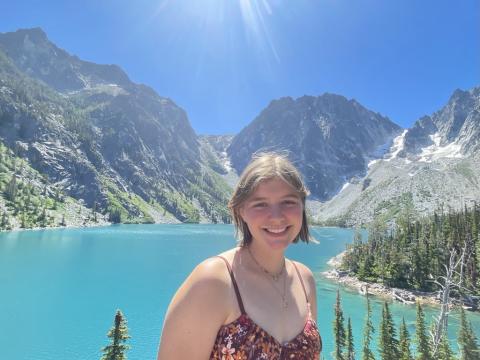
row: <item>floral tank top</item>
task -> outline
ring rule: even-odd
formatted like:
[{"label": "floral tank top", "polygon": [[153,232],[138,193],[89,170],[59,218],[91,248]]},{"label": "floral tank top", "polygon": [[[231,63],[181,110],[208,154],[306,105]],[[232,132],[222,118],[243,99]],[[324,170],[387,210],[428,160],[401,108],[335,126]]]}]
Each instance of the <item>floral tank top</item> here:
[{"label": "floral tank top", "polygon": [[314,320],[311,316],[310,306],[303,281],[296,265],[292,262],[299,278],[305,295],[308,307],[308,316],[303,330],[293,339],[285,343],[281,343],[258,325],[246,314],[237,284],[230,265],[226,259],[220,256],[225,262],[227,267],[232,281],[241,313],[240,317],[228,324],[221,327],[217,335],[213,349],[209,360],[249,360],[272,359],[279,360],[286,359],[315,360],[319,359],[322,346],[321,338],[318,329]]}]

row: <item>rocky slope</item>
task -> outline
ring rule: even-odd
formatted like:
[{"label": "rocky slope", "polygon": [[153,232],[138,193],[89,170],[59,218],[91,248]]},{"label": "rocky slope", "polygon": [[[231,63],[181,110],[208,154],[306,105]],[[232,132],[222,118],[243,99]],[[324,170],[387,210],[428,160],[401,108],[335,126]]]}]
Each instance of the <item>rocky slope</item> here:
[{"label": "rocky slope", "polygon": [[9,149],[14,149],[51,182],[61,186],[64,192],[74,198],[83,200],[88,207],[97,206],[99,210],[113,215],[112,221],[155,222],[188,221],[229,221],[225,205],[230,190],[222,178],[201,157],[202,147],[183,110],[170,100],[160,96],[147,86],[133,83],[119,67],[114,65],[100,65],[84,61],[55,46],[40,28],[0,34],[0,139]]},{"label": "rocky slope", "polygon": [[313,201],[309,203],[315,219],[322,223],[349,225],[369,223],[376,215],[388,219],[392,219],[405,209],[424,215],[431,213],[436,209],[451,207],[457,209],[480,200],[480,87],[466,91],[456,90],[446,105],[441,109],[430,116],[421,117],[412,128],[406,130],[394,140],[394,144],[383,158],[370,162],[368,172],[365,176],[346,183],[341,192],[327,202],[321,203]]},{"label": "rocky slope", "polygon": [[323,201],[328,200],[338,192],[347,179],[364,175],[369,158],[376,156],[379,149],[401,131],[400,127],[384,117],[365,108],[354,100],[349,100],[340,95],[326,94],[318,97],[306,96],[296,99],[288,97],[273,101],[253,122],[236,135],[228,149],[232,164],[238,173],[242,171],[253,153],[264,150],[286,150],[290,158],[298,167],[304,176],[313,198]]}]

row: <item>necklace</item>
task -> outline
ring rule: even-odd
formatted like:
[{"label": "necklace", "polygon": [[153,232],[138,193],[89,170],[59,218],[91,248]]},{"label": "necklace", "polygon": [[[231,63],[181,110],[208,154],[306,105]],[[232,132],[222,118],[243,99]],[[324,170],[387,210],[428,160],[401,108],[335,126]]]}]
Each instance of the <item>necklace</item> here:
[{"label": "necklace", "polygon": [[250,255],[250,256],[259,268],[269,277],[274,281],[278,281],[280,277],[283,273],[286,266],[285,261],[285,257],[284,260],[282,268],[277,274],[273,273],[272,273],[265,268],[256,260],[251,251],[249,246],[247,246],[247,249]]},{"label": "necklace", "polygon": [[284,257],[283,267],[278,274],[273,274],[266,269],[256,260],[251,251],[249,247],[247,247],[250,256],[258,267],[261,269],[264,274],[270,281],[270,283],[278,294],[279,294],[282,300],[282,305],[284,309],[288,308],[288,302],[286,298],[286,282],[287,278],[286,274],[283,278],[284,279],[283,284],[283,292],[277,287],[276,282],[286,269],[286,262]]}]

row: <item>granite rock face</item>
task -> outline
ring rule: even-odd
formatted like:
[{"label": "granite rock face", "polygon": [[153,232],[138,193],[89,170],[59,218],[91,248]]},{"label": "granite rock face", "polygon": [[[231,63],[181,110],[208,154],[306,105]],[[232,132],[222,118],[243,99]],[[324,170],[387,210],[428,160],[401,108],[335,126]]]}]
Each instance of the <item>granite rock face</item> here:
[{"label": "granite rock face", "polygon": [[147,211],[153,204],[153,213],[162,213],[172,221],[229,221],[226,206],[228,187],[218,174],[200,156],[201,146],[184,110],[169,99],[160,96],[148,86],[131,82],[126,74],[117,65],[100,65],[80,60],[50,42],[44,32],[39,28],[0,34],[0,139],[12,149],[22,142],[22,154],[28,158],[34,168],[45,174],[53,181],[64,184],[64,190],[73,197],[83,199],[88,206],[98,205],[105,211],[120,207],[130,218],[140,216],[158,218]]},{"label": "granite rock face", "polygon": [[426,147],[434,145],[441,147],[454,144],[458,146],[462,154],[473,154],[480,149],[480,88],[477,87],[467,91],[457,90],[453,93],[448,102],[444,107],[430,116],[423,117],[417,121],[411,129],[405,134],[404,147],[401,156],[406,156],[413,159]]},{"label": "granite rock face", "polygon": [[379,217],[387,221],[394,219],[405,211],[422,216],[430,214],[439,209],[459,209],[480,202],[480,88],[476,87],[468,91],[456,90],[444,107],[430,115],[422,117],[395,139],[394,144],[384,156],[370,163],[366,175],[358,180],[347,183],[339,194],[324,203],[310,201],[310,207],[315,219],[322,223],[345,225],[366,224]]},{"label": "granite rock face", "polygon": [[288,97],[272,101],[253,122],[241,131],[233,140],[228,150],[233,167],[240,173],[246,165],[253,153],[267,150],[286,151],[291,159],[298,167],[302,173],[313,197],[322,201],[329,199],[338,192],[347,179],[364,175],[369,160],[381,146],[387,143],[402,130],[402,129],[387,118],[365,108],[354,100],[349,100],[342,96],[327,93],[319,97],[306,96],[296,99]]}]

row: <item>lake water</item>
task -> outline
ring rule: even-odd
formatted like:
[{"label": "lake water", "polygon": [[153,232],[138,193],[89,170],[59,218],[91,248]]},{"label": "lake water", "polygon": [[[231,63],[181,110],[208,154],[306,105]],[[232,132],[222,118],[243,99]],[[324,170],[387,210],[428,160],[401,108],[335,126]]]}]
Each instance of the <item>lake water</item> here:
[{"label": "lake water", "polygon": [[[172,295],[197,263],[234,246],[233,229],[231,225],[122,225],[99,228],[28,231],[0,233],[0,360],[84,360],[101,358],[100,348],[108,344],[107,332],[112,325],[116,309],[121,309],[127,318],[131,337],[128,355],[129,360],[155,359],[164,315]],[[337,285],[320,277],[319,273],[327,268],[328,259],[344,250],[346,244],[352,240],[353,232],[347,229],[329,228],[314,228],[313,233],[321,244],[301,244],[290,246],[287,256],[307,264],[316,275],[318,300],[318,321],[324,344],[323,357],[331,359],[333,308]],[[352,318],[356,347],[360,349],[365,312],[365,298],[353,291],[341,289],[342,300],[345,316]],[[394,303],[391,307],[397,325],[404,315],[412,334],[415,321],[415,307]],[[451,314],[450,338],[456,340],[458,314]],[[374,299],[372,303],[376,329],[381,309],[381,302]],[[480,316],[470,313],[469,317],[478,335],[480,331]],[[428,320],[435,313],[435,309],[426,309]],[[456,341],[452,341],[453,348],[457,350]],[[377,344],[377,332],[373,340]]]}]

